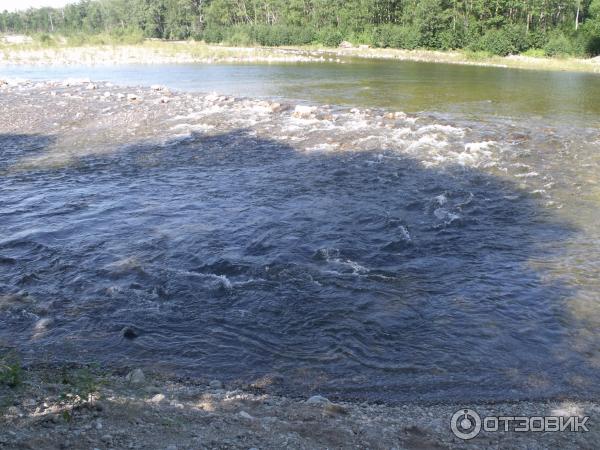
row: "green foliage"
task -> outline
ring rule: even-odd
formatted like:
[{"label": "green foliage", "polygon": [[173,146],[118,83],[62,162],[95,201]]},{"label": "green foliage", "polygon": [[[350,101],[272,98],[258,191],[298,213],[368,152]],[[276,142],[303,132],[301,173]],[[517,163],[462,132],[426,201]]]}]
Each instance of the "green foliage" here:
[{"label": "green foliage", "polygon": [[[577,50],[580,53],[587,56],[596,56],[600,55],[600,16],[599,16],[585,23],[575,44]],[[598,14],[600,14],[600,0],[599,0],[597,6],[598,10]]]},{"label": "green foliage", "polygon": [[526,39],[527,47],[531,49],[541,49],[545,46],[548,41],[548,35],[541,31],[534,31],[526,34]]},{"label": "green foliage", "polygon": [[[534,49],[546,49],[553,54],[595,55],[600,53],[600,0],[530,0],[523,2],[512,0],[497,0],[490,2],[478,0],[265,0],[84,0],[59,8],[42,8],[0,13],[0,32],[34,34],[39,45],[50,46],[57,44],[56,34],[65,35],[71,45],[138,43],[145,37],[168,39],[202,39],[209,43],[227,43],[233,45],[248,45],[257,44],[267,46],[317,44],[335,47],[343,40],[382,47],[448,49],[467,48],[474,52],[487,52],[499,55],[506,55]],[[578,24],[575,17],[579,6]]]},{"label": "green foliage", "polygon": [[537,48],[531,48],[524,52],[523,51],[523,55],[529,57],[538,58],[542,58],[547,56],[545,50]]},{"label": "green foliage", "polygon": [[54,36],[48,33],[40,33],[33,36],[34,41],[38,43],[40,45],[44,47],[53,47],[57,45],[58,43]]},{"label": "green foliage", "polygon": [[352,32],[347,36],[347,40],[356,45],[367,44],[365,45],[377,46],[375,38],[376,36],[377,29],[369,26],[362,30]]},{"label": "green foliage", "polygon": [[485,51],[494,55],[505,56],[522,52],[528,49],[528,42],[525,30],[517,26],[508,26],[502,29],[493,29],[486,32],[480,39],[470,46],[471,50],[476,51]]},{"label": "green foliage", "polygon": [[563,33],[557,34],[551,37],[543,49],[546,55],[553,57],[558,56],[565,56],[571,54],[573,51],[573,46],[571,42]]},{"label": "green foliage", "polygon": [[206,27],[202,33],[198,36],[207,43],[218,43],[224,40],[225,36],[221,28],[216,26],[211,25]]},{"label": "green foliage", "polygon": [[344,39],[344,37],[341,32],[337,29],[332,27],[322,29],[318,32],[317,37],[318,42],[326,46],[331,47],[338,47]]},{"label": "green foliage", "polygon": [[465,50],[465,55],[468,60],[475,61],[479,61],[484,60],[490,57],[490,53],[481,50],[477,51],[470,49]]},{"label": "green foliage", "polygon": [[374,44],[379,47],[386,48],[388,47],[393,48],[414,49],[418,47],[421,41],[421,36],[419,30],[415,27],[409,27],[390,24],[386,24],[377,28],[375,32]]},{"label": "green foliage", "polygon": [[23,374],[20,360],[16,354],[12,352],[10,352],[0,356],[0,386],[4,385],[11,387],[15,387],[21,384],[23,380]]},{"label": "green foliage", "polygon": [[66,387],[61,394],[61,398],[65,401],[74,406],[79,405],[93,401],[94,395],[98,392],[100,385],[93,373],[88,368],[72,369],[64,368],[62,372],[62,384],[66,386]]},{"label": "green foliage", "polygon": [[311,43],[315,39],[315,35],[312,29],[292,26],[287,27],[279,25],[258,25],[251,27],[251,35],[253,42],[263,46],[294,45],[303,45]]}]

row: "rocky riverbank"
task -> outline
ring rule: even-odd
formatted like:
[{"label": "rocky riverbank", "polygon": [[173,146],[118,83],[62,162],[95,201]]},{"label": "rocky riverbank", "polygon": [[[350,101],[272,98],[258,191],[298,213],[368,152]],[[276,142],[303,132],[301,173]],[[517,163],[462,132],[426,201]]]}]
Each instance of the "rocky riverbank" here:
[{"label": "rocky riverbank", "polygon": [[220,63],[312,63],[325,62],[344,63],[349,58],[380,59],[509,68],[600,73],[600,59],[531,57],[523,55],[513,55],[505,57],[472,54],[462,51],[436,51],[420,49],[414,50],[370,48],[366,46],[336,48],[314,47],[232,47],[220,45],[208,45],[200,42],[188,41],[158,41],[154,40],[135,45],[95,45],[71,47],[64,44],[48,47],[44,47],[33,43],[5,44],[0,46],[0,65],[52,65],[56,66],[73,65],[159,64]]},{"label": "rocky riverbank", "polygon": [[[138,370],[105,373],[93,368],[75,367],[39,368],[24,371],[24,381],[17,387],[0,386],[0,448],[5,449],[200,449],[332,449],[437,449],[482,448],[541,449],[550,448],[573,449],[592,449],[600,437],[598,430],[591,422],[589,433],[484,433],[470,441],[461,441],[450,432],[450,420],[453,414],[464,406],[455,404],[435,405],[408,404],[396,406],[361,403],[335,402],[318,395],[305,398],[292,398],[267,394],[265,387],[271,380],[241,388],[225,385],[219,380],[186,379],[146,373]],[[596,404],[585,402],[552,401],[509,403],[489,405],[467,405],[482,415],[596,415],[600,411]]]},{"label": "rocky riverbank", "polygon": [[107,45],[72,47],[67,46],[41,47],[34,44],[12,45],[0,46],[0,65],[37,65],[42,66],[87,65],[146,64],[180,64],[199,63],[203,64],[222,63],[269,63],[342,62],[338,57],[321,52],[310,52],[279,48],[249,48],[208,45],[191,41],[174,42],[148,41],[138,45]]}]

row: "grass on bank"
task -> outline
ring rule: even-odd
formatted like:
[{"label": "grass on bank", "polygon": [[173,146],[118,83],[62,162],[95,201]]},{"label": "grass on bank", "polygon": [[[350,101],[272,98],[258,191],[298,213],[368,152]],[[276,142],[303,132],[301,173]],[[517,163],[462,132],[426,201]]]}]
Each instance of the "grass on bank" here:
[{"label": "grass on bank", "polygon": [[[47,375],[48,379],[43,381],[60,387],[58,394],[59,401],[63,407],[62,418],[69,423],[72,419],[74,411],[78,408],[92,404],[98,399],[98,393],[104,382],[103,376],[98,375],[96,365],[77,367],[63,367],[59,370],[50,370]],[[0,410],[11,406],[14,399],[27,389],[36,384],[33,380],[28,380],[27,371],[23,370],[21,360],[15,351],[2,351],[0,355]]]}]

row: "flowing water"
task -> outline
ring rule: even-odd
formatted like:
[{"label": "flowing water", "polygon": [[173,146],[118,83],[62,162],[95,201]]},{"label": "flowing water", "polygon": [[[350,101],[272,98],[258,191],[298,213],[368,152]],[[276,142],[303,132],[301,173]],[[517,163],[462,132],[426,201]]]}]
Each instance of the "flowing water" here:
[{"label": "flowing water", "polygon": [[[108,100],[92,100],[88,90],[77,93],[83,100],[51,95],[33,86],[7,96],[1,105],[8,122],[31,123],[29,131],[3,124],[0,145],[0,344],[17,347],[29,361],[72,361],[156,368],[186,375],[258,384],[293,393],[319,392],[344,398],[402,401],[486,400],[561,397],[598,398],[600,301],[600,135],[597,119],[600,108],[600,78],[590,75],[535,72],[396,62],[352,62],[347,64],[170,66],[96,68],[13,68],[0,75],[37,79],[87,76],[126,85],[159,83],[188,91],[214,91],[239,96],[299,99],[318,105],[314,110],[276,111],[267,101],[200,95],[184,96],[169,114],[153,116],[156,106],[144,106],[141,122]],[[136,329],[137,339],[124,339],[120,331],[126,326]]]}]

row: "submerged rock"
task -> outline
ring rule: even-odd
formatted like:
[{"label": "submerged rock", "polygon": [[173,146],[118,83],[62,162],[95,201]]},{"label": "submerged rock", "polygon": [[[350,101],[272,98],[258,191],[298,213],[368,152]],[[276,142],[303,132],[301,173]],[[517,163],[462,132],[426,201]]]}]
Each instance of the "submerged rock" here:
[{"label": "submerged rock", "polygon": [[141,384],[145,382],[145,376],[142,370],[138,368],[129,373],[126,377],[126,379],[129,383],[134,384]]},{"label": "submerged rock", "polygon": [[136,330],[131,327],[124,327],[121,332],[123,337],[125,337],[127,339],[134,339],[138,337],[140,335],[139,334]]},{"label": "submerged rock", "polygon": [[223,388],[223,384],[221,381],[217,380],[213,380],[209,382],[209,387],[213,389],[221,389]]},{"label": "submerged rock", "polygon": [[307,118],[314,114],[317,110],[317,108],[313,106],[299,105],[297,105],[294,110],[294,111],[292,115],[297,118]]}]

